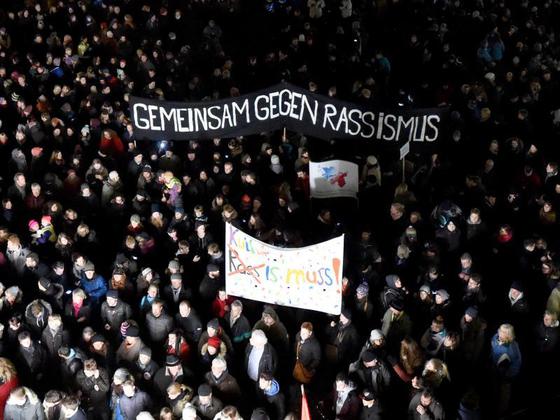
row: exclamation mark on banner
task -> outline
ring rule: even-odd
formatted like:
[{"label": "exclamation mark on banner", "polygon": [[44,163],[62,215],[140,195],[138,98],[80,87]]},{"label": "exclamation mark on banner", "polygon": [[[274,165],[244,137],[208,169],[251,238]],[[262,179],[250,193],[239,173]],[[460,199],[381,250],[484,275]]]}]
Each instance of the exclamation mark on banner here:
[{"label": "exclamation mark on banner", "polygon": [[333,265],[333,269],[334,271],[337,284],[340,284],[340,277],[339,279],[341,262],[339,258],[333,258],[332,265]]}]

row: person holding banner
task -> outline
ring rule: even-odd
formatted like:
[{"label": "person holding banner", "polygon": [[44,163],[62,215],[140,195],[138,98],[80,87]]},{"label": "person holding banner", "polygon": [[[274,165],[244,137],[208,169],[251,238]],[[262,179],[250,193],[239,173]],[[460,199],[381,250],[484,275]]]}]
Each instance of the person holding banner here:
[{"label": "person holding banner", "polygon": [[332,320],[327,328],[326,333],[329,340],[325,350],[325,356],[327,361],[339,367],[347,366],[356,359],[360,347],[358,334],[356,329],[352,322],[352,312],[348,309],[343,307],[338,323]]}]

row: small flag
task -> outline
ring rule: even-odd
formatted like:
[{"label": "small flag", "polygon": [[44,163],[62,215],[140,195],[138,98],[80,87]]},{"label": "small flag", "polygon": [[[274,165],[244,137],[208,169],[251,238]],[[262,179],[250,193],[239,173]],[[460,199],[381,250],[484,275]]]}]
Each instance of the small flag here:
[{"label": "small flag", "polygon": [[307,400],[305,393],[304,387],[305,386],[301,385],[302,400],[301,407],[301,420],[311,420],[311,417]]}]

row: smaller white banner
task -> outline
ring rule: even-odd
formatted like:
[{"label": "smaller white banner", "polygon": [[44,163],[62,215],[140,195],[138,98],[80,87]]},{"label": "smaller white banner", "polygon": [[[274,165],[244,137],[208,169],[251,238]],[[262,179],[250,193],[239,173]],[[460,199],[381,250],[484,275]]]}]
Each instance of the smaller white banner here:
[{"label": "smaller white banner", "polygon": [[316,198],[349,197],[356,198],[358,193],[359,185],[359,169],[357,164],[351,162],[339,160],[331,160],[322,162],[310,162],[309,170],[310,172],[310,185],[311,197]]}]

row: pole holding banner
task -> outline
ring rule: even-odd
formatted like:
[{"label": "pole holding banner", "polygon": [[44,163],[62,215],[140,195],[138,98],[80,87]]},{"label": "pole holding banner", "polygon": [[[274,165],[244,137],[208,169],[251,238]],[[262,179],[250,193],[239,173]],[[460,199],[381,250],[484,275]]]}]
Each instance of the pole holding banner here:
[{"label": "pole holding banner", "polygon": [[404,185],[405,181],[405,175],[406,163],[405,158],[410,151],[410,142],[406,142],[400,149],[400,158],[402,162],[402,182]]}]

